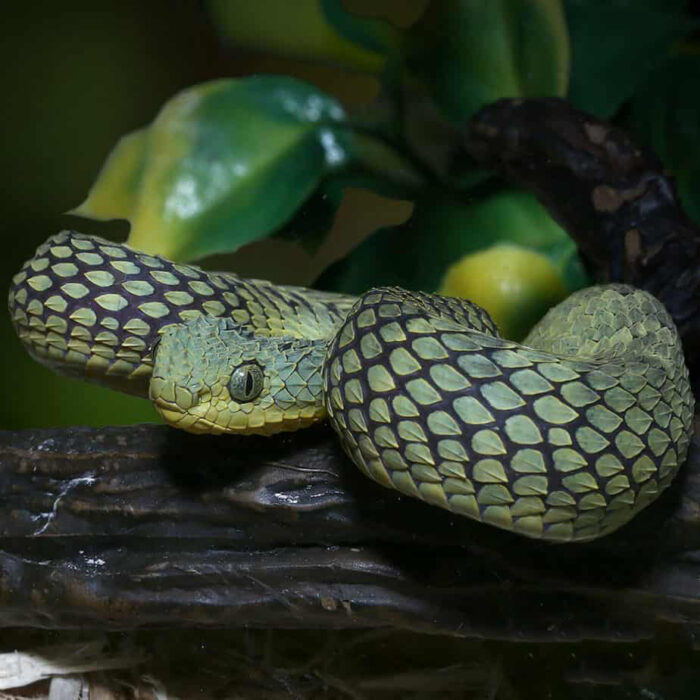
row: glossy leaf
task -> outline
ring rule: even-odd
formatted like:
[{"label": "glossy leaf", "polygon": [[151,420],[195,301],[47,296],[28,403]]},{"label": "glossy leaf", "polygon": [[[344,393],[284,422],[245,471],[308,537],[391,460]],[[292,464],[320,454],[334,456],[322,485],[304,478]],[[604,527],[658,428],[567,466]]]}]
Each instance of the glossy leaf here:
[{"label": "glossy leaf", "polygon": [[299,58],[329,62],[348,68],[376,74],[381,72],[388,54],[397,43],[395,30],[383,22],[355,16],[347,11],[339,0],[255,0],[251,2],[224,0],[208,0],[207,4],[213,20],[221,34],[237,47],[255,49]]},{"label": "glossy leaf", "polygon": [[87,200],[75,213],[96,218],[128,218],[132,225],[129,243],[141,249],[179,260],[198,258],[213,253],[230,251],[274,232],[290,220],[298,208],[313,192],[325,176],[346,166],[351,157],[352,137],[344,125],[344,112],[338,102],[308,84],[287,77],[259,76],[245,79],[214,81],[186,90],[167,103],[149,129],[123,139],[105,165]]},{"label": "glossy leaf", "polygon": [[681,4],[675,0],[667,3],[657,0],[647,0],[641,3],[627,0],[564,0],[571,41],[572,59],[571,81],[568,97],[576,106],[603,118],[611,117],[632,95],[637,87],[645,82],[653,70],[667,58],[674,43],[699,25],[683,13]]},{"label": "glossy leaf", "polygon": [[700,223],[700,120],[700,53],[675,56],[654,72],[633,98],[630,113],[630,126],[644,143],[655,151],[668,171],[675,177],[684,208],[690,217]]},{"label": "glossy leaf", "polygon": [[414,78],[418,79],[446,116],[457,122],[463,122],[485,104],[500,98],[552,95],[561,96],[565,94],[568,82],[569,60],[568,34],[560,0],[442,0],[429,4],[424,14],[408,33],[405,47],[407,67]]},{"label": "glossy leaf", "polygon": [[[279,76],[256,76],[244,79],[214,81],[183,91],[166,104],[151,126],[122,138],[108,159],[84,203],[71,213],[97,219],[125,218],[131,222],[130,245],[177,260],[189,260],[220,252],[231,252],[252,241],[293,229],[295,238],[310,237],[304,244],[314,249],[330,227],[343,185],[367,186],[394,196],[411,196],[424,185],[424,177],[393,146],[369,133],[355,133],[346,122],[344,110],[337,101],[313,86],[291,78]],[[300,228],[313,209],[312,228],[306,233]],[[323,221],[329,228],[320,230]],[[336,194],[328,196],[331,187]]]}]

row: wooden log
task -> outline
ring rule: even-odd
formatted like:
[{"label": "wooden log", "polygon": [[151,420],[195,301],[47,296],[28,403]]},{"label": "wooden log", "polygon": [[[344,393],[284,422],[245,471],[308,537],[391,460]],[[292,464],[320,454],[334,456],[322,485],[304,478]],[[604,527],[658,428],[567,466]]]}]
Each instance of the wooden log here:
[{"label": "wooden log", "polygon": [[156,425],[123,428],[44,430],[0,433],[0,626],[115,629],[200,627],[337,628],[381,627],[482,638],[517,640],[638,639],[652,637],[659,625],[669,623],[691,630],[700,625],[700,443],[695,438],[688,463],[674,485],[630,524],[600,541],[576,545],[552,545],[525,539],[409,499],[367,480],[341,455],[334,436],[326,427],[273,438],[197,437]]}]

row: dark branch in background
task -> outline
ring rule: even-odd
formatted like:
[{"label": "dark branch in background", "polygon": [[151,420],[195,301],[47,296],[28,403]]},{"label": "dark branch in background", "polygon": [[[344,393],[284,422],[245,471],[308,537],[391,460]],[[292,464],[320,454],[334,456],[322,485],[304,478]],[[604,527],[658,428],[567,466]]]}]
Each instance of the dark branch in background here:
[{"label": "dark branch in background", "polygon": [[89,627],[108,629],[202,627],[335,628],[390,627],[404,630],[510,640],[638,639],[653,636],[660,624],[700,630],[700,446],[696,438],[689,463],[673,487],[630,524],[609,537],[585,545],[546,545],[461,518],[380,487],[362,476],[340,453],[334,434],[322,428],[276,438],[202,438],[156,425],[125,428],[44,430],[0,433],[0,626]]},{"label": "dark branch in background", "polygon": [[509,179],[535,194],[553,216],[575,240],[594,277],[601,282],[626,282],[648,290],[665,304],[678,326],[696,387],[700,378],[700,229],[684,214],[673,182],[654,155],[634,144],[622,130],[576,109],[564,100],[548,99],[501,100],[483,109],[473,118],[465,135],[465,148],[480,165],[500,172]]}]

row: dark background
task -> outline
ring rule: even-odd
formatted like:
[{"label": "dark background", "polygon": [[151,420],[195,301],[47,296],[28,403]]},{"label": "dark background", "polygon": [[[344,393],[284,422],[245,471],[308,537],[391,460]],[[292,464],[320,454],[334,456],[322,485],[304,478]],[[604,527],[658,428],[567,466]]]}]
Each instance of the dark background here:
[{"label": "dark background", "polygon": [[[3,10],[0,73],[4,94],[0,162],[2,170],[0,288],[7,290],[12,276],[40,243],[64,227],[124,240],[129,230],[126,222],[96,223],[64,215],[84,199],[108,153],[122,135],[151,121],[161,106],[179,90],[212,78],[266,72],[290,74],[313,82],[349,103],[372,99],[377,88],[372,78],[310,63],[237,50],[220,42],[203,4],[194,0],[149,0],[145,2],[102,0],[95,2],[37,2],[13,3],[10,10]],[[6,313],[0,314],[0,346],[2,373],[0,428],[81,424],[98,425],[158,420],[149,402],[57,376],[28,357],[15,336]],[[340,256],[358,236],[365,235],[380,223],[400,223],[411,210],[405,202],[388,205],[375,196],[355,192],[348,195],[342,209],[351,213],[314,259],[292,244],[258,244],[225,259],[204,261],[207,267],[234,269],[241,274],[297,284],[308,284],[329,261]],[[390,9],[402,24],[417,16],[426,0],[382,1],[379,13]],[[375,3],[354,0],[361,11],[377,14]]]}]

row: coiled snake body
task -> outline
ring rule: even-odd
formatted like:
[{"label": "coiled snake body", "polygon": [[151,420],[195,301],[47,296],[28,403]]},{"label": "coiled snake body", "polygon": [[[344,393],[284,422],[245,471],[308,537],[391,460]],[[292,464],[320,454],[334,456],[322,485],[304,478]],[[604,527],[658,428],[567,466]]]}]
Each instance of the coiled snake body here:
[{"label": "coiled snake body", "polygon": [[587,540],[611,532],[634,516],[668,486],[686,457],[691,432],[693,400],[678,334],[665,308],[648,293],[623,285],[597,286],[574,294],[547,314],[522,345],[500,338],[488,314],[470,302],[391,288],[374,289],[359,298],[277,285],[174,263],[93,237],[64,231],[43,244],[14,278],[8,303],[18,335],[34,358],[56,370],[150,398],[169,424],[194,432],[270,434],[302,427],[327,416],[351,459],[367,475],[382,484],[460,514],[532,537],[561,541]]}]

